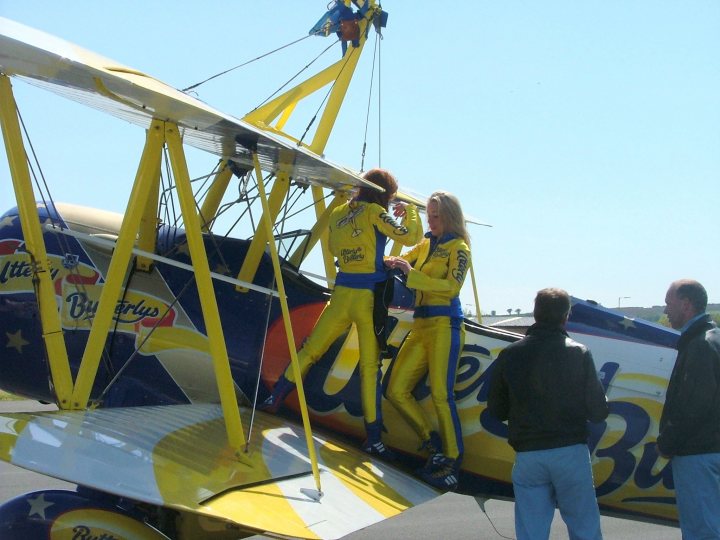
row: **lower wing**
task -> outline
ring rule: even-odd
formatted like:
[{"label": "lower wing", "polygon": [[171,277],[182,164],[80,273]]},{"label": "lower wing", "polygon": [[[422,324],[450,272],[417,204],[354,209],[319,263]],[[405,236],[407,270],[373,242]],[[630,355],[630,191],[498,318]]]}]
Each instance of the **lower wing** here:
[{"label": "lower wing", "polygon": [[[216,405],[205,404],[29,413],[7,413],[0,416],[0,459],[33,471],[135,500],[227,521],[248,529],[301,538],[337,538],[398,514],[408,508],[432,499],[440,494],[394,467],[374,460],[348,445],[316,436],[322,493],[318,493],[312,474],[302,428],[279,418],[261,413],[256,415],[249,451],[236,455],[228,444],[221,408]],[[250,411],[243,409],[243,425],[248,425]]]}]

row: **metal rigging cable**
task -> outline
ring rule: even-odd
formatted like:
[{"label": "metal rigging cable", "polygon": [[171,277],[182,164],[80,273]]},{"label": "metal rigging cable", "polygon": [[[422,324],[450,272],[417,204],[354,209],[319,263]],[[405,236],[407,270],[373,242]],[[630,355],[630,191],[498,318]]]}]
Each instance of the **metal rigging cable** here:
[{"label": "metal rigging cable", "polygon": [[277,52],[318,34],[317,32],[313,34],[310,34],[261,55],[238,65],[216,74],[209,77],[204,80],[187,87],[181,90],[183,93],[194,89],[209,81],[252,63]]},{"label": "metal rigging cable", "polygon": [[[364,166],[367,144],[367,135],[368,129],[373,87],[375,71],[375,62],[377,58],[379,65],[379,58],[378,56],[380,39],[377,37],[381,34],[376,33],[376,39],[375,43],[371,73],[370,86],[368,94],[368,100],[365,126],[364,137],[361,155],[361,161],[360,172],[364,172]],[[380,75],[378,68],[378,80]],[[377,99],[380,99],[379,94]]]}]

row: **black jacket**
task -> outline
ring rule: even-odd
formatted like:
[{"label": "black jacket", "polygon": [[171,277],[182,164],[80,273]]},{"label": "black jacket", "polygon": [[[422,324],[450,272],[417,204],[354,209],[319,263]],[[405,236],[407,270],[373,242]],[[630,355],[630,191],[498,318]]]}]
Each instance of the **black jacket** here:
[{"label": "black jacket", "polygon": [[678,355],[669,382],[666,398],[661,417],[657,442],[661,453],[667,456],[712,453],[720,452],[720,331],[709,315],[705,315],[682,333],[678,342]]},{"label": "black jacket", "polygon": [[499,355],[492,376],[487,410],[501,421],[508,420],[509,433],[508,442],[517,451],[542,450],[586,443],[588,438],[587,421],[600,422],[607,417],[609,411],[605,394],[597,375],[590,351],[583,345],[570,339],[563,328],[535,324],[529,329],[525,338],[506,347]]}]

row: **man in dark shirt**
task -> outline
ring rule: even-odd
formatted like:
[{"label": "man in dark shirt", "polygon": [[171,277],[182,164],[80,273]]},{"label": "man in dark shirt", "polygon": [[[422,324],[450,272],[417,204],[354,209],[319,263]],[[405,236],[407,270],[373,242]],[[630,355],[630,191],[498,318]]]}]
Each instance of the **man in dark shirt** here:
[{"label": "man in dark shirt", "polygon": [[602,538],[597,500],[595,494],[587,440],[588,436],[587,421],[600,422],[607,417],[609,411],[605,394],[597,375],[590,351],[583,345],[570,339],[564,329],[570,310],[570,298],[565,290],[550,288],[537,292],[534,310],[535,324],[530,327],[525,338],[508,346],[500,353],[492,376],[488,404],[489,412],[502,421],[508,420],[509,435],[508,442],[517,452],[512,474],[515,502],[515,527],[518,540],[548,538],[556,504],[572,538],[593,540]]},{"label": "man in dark shirt", "polygon": [[661,418],[657,443],[660,454],[671,459],[673,478],[683,539],[720,538],[720,330],[705,312],[707,305],[707,292],[698,281],[684,279],[673,282],[667,291],[665,312],[672,327],[681,331],[677,347],[678,355],[671,375]]}]

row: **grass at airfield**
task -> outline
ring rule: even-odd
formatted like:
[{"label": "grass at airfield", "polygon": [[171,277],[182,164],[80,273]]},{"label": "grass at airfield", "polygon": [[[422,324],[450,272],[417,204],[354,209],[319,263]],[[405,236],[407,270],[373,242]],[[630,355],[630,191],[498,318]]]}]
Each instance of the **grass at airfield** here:
[{"label": "grass at airfield", "polygon": [[5,392],[1,390],[0,391],[0,401],[5,401],[18,400],[21,399],[17,396],[13,394]]}]

